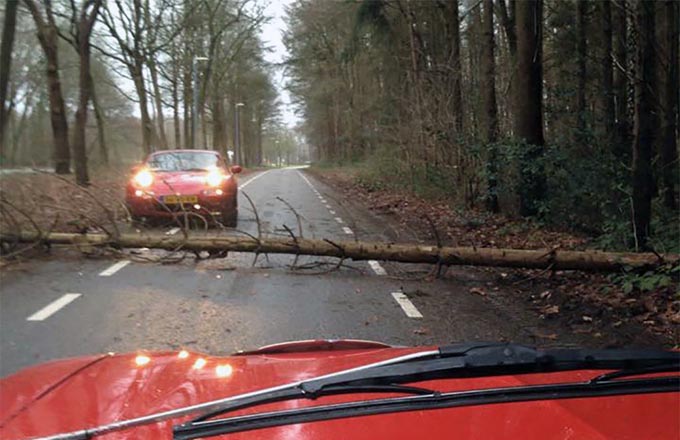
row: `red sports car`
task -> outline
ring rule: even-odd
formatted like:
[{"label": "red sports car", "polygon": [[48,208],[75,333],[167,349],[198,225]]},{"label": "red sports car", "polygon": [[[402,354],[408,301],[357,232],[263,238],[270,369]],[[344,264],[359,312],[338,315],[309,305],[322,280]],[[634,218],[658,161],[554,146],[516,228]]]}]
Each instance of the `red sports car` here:
[{"label": "red sports car", "polygon": [[332,341],[322,340],[280,344],[226,357],[215,357],[184,351],[154,353],[110,354],[57,361],[26,369],[0,381],[0,438],[9,440],[30,438],[69,439],[194,439],[198,438],[251,439],[592,439],[680,439],[680,353],[654,350],[619,350],[539,349],[507,343],[476,343],[420,348],[397,348],[374,342],[349,340]]},{"label": "red sports car", "polygon": [[197,214],[209,221],[217,221],[225,226],[234,227],[237,223],[237,197],[238,187],[235,176],[242,171],[239,165],[228,167],[225,160],[218,152],[210,150],[168,150],[153,153],[140,165],[134,168],[134,173],[126,188],[126,203],[133,220],[154,219],[161,218],[170,219],[177,218],[179,213]]}]

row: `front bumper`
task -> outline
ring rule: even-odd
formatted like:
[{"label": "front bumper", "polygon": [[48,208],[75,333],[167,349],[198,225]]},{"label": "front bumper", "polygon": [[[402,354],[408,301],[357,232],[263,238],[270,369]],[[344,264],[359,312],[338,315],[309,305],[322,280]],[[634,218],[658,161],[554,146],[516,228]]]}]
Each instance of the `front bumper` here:
[{"label": "front bumper", "polygon": [[177,203],[167,204],[162,202],[162,196],[157,196],[146,193],[141,194],[129,191],[126,195],[126,205],[131,215],[135,217],[156,218],[166,218],[171,219],[184,212],[195,213],[205,216],[218,216],[235,205],[236,193],[225,193],[221,195],[211,194],[203,194],[197,195],[197,200],[193,203]]}]

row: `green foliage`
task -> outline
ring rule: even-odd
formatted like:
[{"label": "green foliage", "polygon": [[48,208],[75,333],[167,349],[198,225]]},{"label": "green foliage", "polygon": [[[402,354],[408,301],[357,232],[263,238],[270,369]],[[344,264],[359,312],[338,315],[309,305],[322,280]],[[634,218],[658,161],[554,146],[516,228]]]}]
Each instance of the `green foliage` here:
[{"label": "green foliage", "polygon": [[625,294],[630,295],[636,293],[641,293],[648,292],[675,285],[676,294],[680,294],[678,283],[680,280],[680,265],[674,265],[667,264],[653,271],[648,271],[644,273],[639,273],[629,270],[627,270],[622,273],[610,275],[610,281],[620,286]]}]

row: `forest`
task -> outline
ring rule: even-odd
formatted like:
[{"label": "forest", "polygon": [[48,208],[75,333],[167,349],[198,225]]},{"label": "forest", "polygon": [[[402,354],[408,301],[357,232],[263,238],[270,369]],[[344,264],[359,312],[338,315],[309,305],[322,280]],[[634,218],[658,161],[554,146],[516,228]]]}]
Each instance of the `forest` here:
[{"label": "forest", "polygon": [[[279,66],[265,60],[269,49],[262,39],[266,3],[256,0],[8,0],[1,9],[3,26],[0,59],[0,165],[49,167],[59,174],[74,173],[78,185],[89,185],[91,169],[114,164],[132,165],[151,151],[169,148],[205,148],[234,153],[233,162],[250,167],[314,160],[319,166],[359,167],[361,183],[370,189],[386,187],[447,200],[461,209],[484,210],[566,228],[597,237],[597,247],[609,250],[679,251],[678,234],[678,86],[679,1],[502,0],[294,0],[287,3],[284,42],[289,55]],[[297,127],[288,127],[282,118],[277,72],[283,72],[286,87],[301,117]],[[301,144],[312,153],[300,154]]]},{"label": "forest", "polygon": [[[289,148],[291,134],[280,122],[274,74],[275,67],[264,59],[266,48],[260,37],[261,26],[267,21],[263,3],[250,0],[157,0],[93,0],[77,1],[9,0],[2,9],[3,31],[0,58],[0,90],[3,105],[0,117],[2,165],[51,166],[60,174],[74,172],[81,185],[89,182],[88,167],[112,164],[133,164],[151,151],[170,148],[209,148],[225,152],[239,145],[234,158],[247,166],[268,161],[267,154],[273,155],[274,137]],[[236,142],[236,121],[240,128]]]},{"label": "forest", "polygon": [[572,0],[378,0],[370,1],[296,1],[290,10],[289,28],[285,40],[291,56],[287,66],[290,77],[289,87],[303,114],[302,130],[323,164],[356,164],[367,187],[388,187],[453,200],[457,206],[521,216],[596,236],[602,248],[669,251],[678,251],[678,85],[679,2],[630,0],[602,1]]}]

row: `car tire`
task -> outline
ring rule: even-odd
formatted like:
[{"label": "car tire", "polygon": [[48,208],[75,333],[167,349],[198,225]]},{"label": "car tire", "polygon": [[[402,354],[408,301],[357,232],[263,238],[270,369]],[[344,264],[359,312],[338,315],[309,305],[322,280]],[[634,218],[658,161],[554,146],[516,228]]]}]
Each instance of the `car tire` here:
[{"label": "car tire", "polygon": [[222,212],[222,224],[227,227],[236,227],[238,218],[238,209],[236,203],[235,198],[228,202],[228,206]]}]

